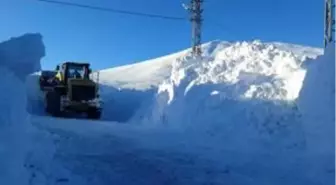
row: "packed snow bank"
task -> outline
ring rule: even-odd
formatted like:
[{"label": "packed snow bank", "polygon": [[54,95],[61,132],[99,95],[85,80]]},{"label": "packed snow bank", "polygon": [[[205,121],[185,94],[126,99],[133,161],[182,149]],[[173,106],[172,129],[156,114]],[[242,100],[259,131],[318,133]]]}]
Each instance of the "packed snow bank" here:
[{"label": "packed snow bank", "polygon": [[158,92],[151,105],[143,108],[147,111],[140,110],[134,118],[134,123],[141,119],[143,124],[165,125],[169,127],[203,133],[221,139],[227,149],[234,151],[247,152],[247,151],[259,153],[265,152],[274,154],[289,148],[301,148],[304,144],[304,136],[296,105],[294,101],[297,97],[303,80],[305,72],[301,67],[302,61],[290,52],[279,49],[275,46],[256,41],[232,44],[217,51],[217,55],[200,59],[196,59],[188,56],[174,62],[170,79],[166,81],[159,86]]},{"label": "packed snow bank", "polygon": [[[25,34],[25,35],[11,39],[0,44],[0,71],[1,75],[0,84],[1,103],[0,120],[0,184],[16,184],[25,185],[54,184],[56,180],[46,174],[44,168],[56,166],[52,161],[55,150],[55,146],[53,142],[52,137],[49,133],[39,130],[32,126],[31,121],[31,116],[27,113],[27,106],[30,110],[30,103],[34,100],[39,100],[38,81],[37,74],[29,75],[32,73],[41,69],[40,60],[45,54],[44,46],[42,42],[42,36],[39,34]],[[43,108],[42,103],[34,107]],[[28,77],[28,83],[22,82]],[[61,166],[56,169],[61,172]],[[55,180],[52,182],[49,180]]]},{"label": "packed snow bank", "polygon": [[[142,116],[147,110],[151,103],[147,100],[154,96],[153,91],[160,88],[161,90],[171,85],[170,81],[179,80],[174,78],[184,78],[183,75],[188,76],[187,71],[190,71],[189,67],[200,71],[198,77],[188,84],[188,89],[193,85],[209,83],[213,83],[217,84],[224,83],[228,86],[232,86],[229,91],[223,90],[221,94],[230,92],[233,96],[249,98],[254,98],[278,100],[294,100],[297,96],[300,89],[305,74],[305,70],[302,66],[303,60],[307,58],[313,58],[322,53],[322,49],[283,43],[262,43],[258,41],[252,42],[237,42],[214,41],[203,44],[202,47],[206,62],[196,67],[195,61],[188,60],[189,49],[174,54],[151,60],[129,65],[99,71],[100,81],[104,89],[103,96],[106,101],[106,115],[115,115],[120,110],[129,117],[135,112],[133,107],[130,112],[126,110],[133,105],[139,110],[134,116],[136,121],[138,116]],[[215,88],[213,93],[219,93],[218,89]],[[160,85],[163,81],[169,81],[164,84]]]},{"label": "packed snow bank", "polygon": [[[328,184],[332,182],[334,169],[330,167],[334,164],[330,159],[331,155],[326,159],[321,155],[312,156],[307,149],[307,137],[314,138],[306,134],[306,123],[301,119],[301,115],[296,103],[306,72],[302,65],[302,58],[290,52],[273,45],[256,42],[243,42],[224,47],[218,50],[216,55],[205,57],[201,59],[197,59],[187,56],[173,62],[171,77],[159,86],[158,92],[151,105],[143,108],[133,121],[137,123],[142,120],[143,125],[159,128],[174,128],[182,134],[178,136],[169,137],[164,141],[152,138],[143,143],[152,142],[157,147],[163,146],[163,144],[181,142],[181,148],[198,153],[202,156],[208,155],[223,165],[227,165],[258,182],[254,184],[300,184]],[[321,166],[328,167],[318,171]],[[318,60],[310,63],[318,63]],[[313,165],[308,161],[314,161]],[[334,111],[333,107],[330,112]]]},{"label": "packed snow bank", "polygon": [[40,59],[45,56],[45,49],[44,45],[42,41],[42,36],[39,34],[26,34],[19,37],[11,38],[10,40],[0,43],[0,56],[1,60],[0,62],[2,66],[5,66],[14,72],[20,79],[24,80],[27,75],[40,70],[41,68]]},{"label": "packed snow bank", "polygon": [[1,86],[0,87],[0,105],[1,109],[0,114],[0,178],[0,184],[28,184],[28,175],[26,170],[24,167],[25,160],[29,150],[30,142],[30,138],[29,134],[30,128],[29,116],[26,110],[26,97],[24,85],[22,83],[11,71],[3,67],[0,67],[0,73],[2,77],[0,79]]},{"label": "packed snow bank", "polygon": [[330,45],[325,51],[324,55],[317,58],[315,62],[308,66],[304,84],[300,92],[300,96],[298,100],[299,107],[305,121],[305,125],[308,138],[313,138],[310,141],[311,149],[321,153],[330,152],[334,153],[335,135],[335,45]]}]

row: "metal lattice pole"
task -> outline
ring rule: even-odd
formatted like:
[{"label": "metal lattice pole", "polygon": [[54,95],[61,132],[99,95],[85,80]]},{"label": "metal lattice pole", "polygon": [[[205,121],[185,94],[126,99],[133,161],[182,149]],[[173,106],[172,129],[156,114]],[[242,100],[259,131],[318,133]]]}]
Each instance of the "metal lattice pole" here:
[{"label": "metal lattice pole", "polygon": [[335,24],[335,17],[333,17],[334,13],[335,13],[334,8],[335,10],[335,4],[331,2],[333,1],[331,0],[325,0],[325,4],[324,19],[324,47],[327,47],[328,44],[333,41],[333,34],[335,30],[334,26]]},{"label": "metal lattice pole", "polygon": [[202,29],[201,31],[202,25],[202,15],[203,11],[202,6],[203,0],[191,0],[191,4],[189,9],[191,16],[190,20],[192,23],[192,52],[193,56],[201,56],[202,54],[201,43],[201,39]]}]

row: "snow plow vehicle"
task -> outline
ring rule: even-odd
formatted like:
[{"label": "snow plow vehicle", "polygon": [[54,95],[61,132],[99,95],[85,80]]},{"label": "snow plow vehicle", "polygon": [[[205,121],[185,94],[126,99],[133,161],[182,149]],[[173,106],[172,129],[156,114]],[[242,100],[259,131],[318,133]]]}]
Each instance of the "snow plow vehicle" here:
[{"label": "snow plow vehicle", "polygon": [[59,117],[63,116],[68,112],[81,113],[85,113],[89,119],[100,119],[102,110],[101,105],[102,102],[100,98],[98,90],[99,90],[98,79],[96,83],[91,77],[92,70],[90,68],[90,64],[86,63],[68,62],[64,62],[56,67],[55,71],[42,71],[39,79],[39,83],[40,89],[44,94],[44,99],[45,111],[55,117]]}]

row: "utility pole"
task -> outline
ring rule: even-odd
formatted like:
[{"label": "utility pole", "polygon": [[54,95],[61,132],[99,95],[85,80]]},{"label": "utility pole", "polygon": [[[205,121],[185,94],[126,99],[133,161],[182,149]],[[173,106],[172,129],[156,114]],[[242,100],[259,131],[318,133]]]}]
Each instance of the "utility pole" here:
[{"label": "utility pole", "polygon": [[324,19],[324,47],[328,47],[326,46],[333,41],[333,34],[335,31],[334,24],[335,26],[335,17],[333,17],[335,12],[334,10],[335,8],[335,4],[331,2],[333,1],[331,0],[325,0],[325,4]]},{"label": "utility pole", "polygon": [[189,10],[190,14],[191,15],[190,20],[192,24],[192,55],[195,56],[201,56],[202,54],[201,43],[201,39],[202,29],[201,31],[202,25],[202,20],[203,22],[202,15],[203,11],[202,6],[203,0],[191,0],[190,4],[191,5],[187,7],[187,10]]}]

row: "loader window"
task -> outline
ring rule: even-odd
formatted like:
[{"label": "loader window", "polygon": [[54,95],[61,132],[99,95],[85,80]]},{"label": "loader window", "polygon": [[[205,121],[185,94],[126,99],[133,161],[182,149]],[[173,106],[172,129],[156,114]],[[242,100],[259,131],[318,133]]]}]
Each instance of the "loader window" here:
[{"label": "loader window", "polygon": [[84,66],[68,66],[68,78],[87,78],[88,75],[86,73],[86,69],[85,71],[86,67]]}]

